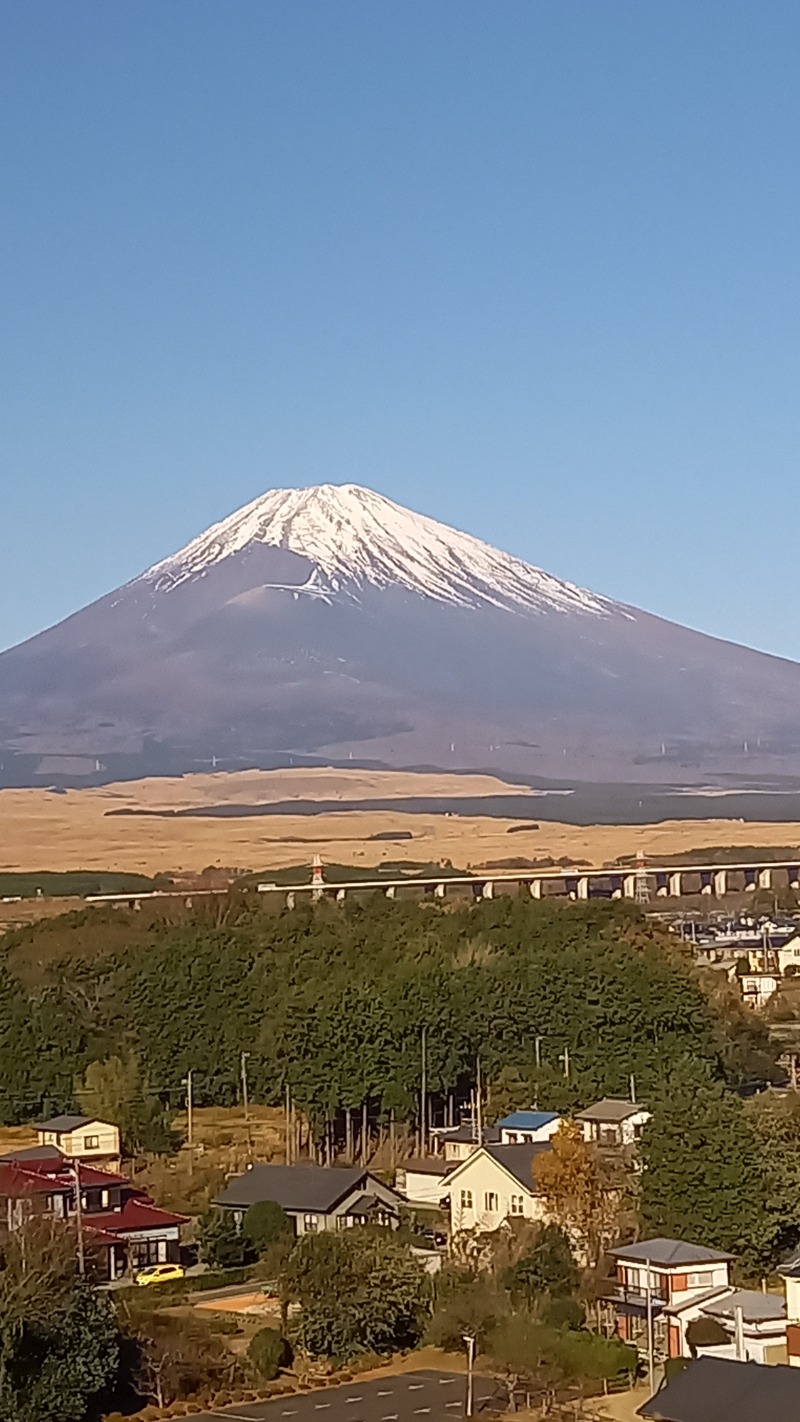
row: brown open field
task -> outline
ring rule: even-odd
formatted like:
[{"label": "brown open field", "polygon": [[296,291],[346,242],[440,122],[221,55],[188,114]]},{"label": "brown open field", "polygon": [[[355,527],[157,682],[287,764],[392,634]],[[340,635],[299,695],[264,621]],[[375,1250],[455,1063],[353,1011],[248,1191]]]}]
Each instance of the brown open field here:
[{"label": "brown open field", "polygon": [[[414,814],[391,810],[223,819],[109,817],[107,811],[129,808],[170,810],[224,803],[256,804],[285,800],[402,798],[430,796],[531,795],[527,787],[509,785],[486,775],[312,770],[204,774],[175,779],[153,779],[57,793],[39,789],[0,790],[1,869],[27,871],[90,869],[196,873],[208,865],[266,871],[308,861],[319,852],[325,861],[371,866],[387,860],[449,861],[458,866],[479,866],[512,857],[570,859],[597,866],[641,849],[654,858],[704,846],[800,844],[800,824],[724,820],[664,821],[654,825],[578,826],[545,821],[510,836],[508,830],[518,821],[477,816]],[[413,838],[390,842],[369,838],[384,831],[409,832]]]}]

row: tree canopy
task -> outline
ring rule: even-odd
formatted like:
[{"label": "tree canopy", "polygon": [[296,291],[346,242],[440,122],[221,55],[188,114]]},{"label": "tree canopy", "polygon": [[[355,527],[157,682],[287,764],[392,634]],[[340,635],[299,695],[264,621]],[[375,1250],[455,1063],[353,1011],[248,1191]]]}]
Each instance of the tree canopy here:
[{"label": "tree canopy", "polygon": [[[741,1012],[716,1013],[697,975],[672,939],[625,903],[539,904],[512,898],[450,906],[376,899],[308,905],[277,914],[236,897],[169,917],[92,910],[6,934],[0,968],[0,1119],[15,1121],[76,1104],[72,1085],[79,1081],[83,1099],[109,1102],[134,1061],[140,1074],[142,1096],[179,1101],[187,1072],[193,1068],[196,1104],[234,1104],[238,1097],[240,1052],[247,1049],[251,1099],[278,1104],[287,1090],[320,1137],[339,1112],[366,1108],[371,1124],[417,1114],[421,1081],[420,1031],[426,1028],[428,1089],[432,1096],[468,1092],[480,1058],[485,1080],[514,1092],[519,1105],[538,1098],[562,1109],[626,1090],[632,1072],[643,1096],[681,1062],[706,1075],[743,1071],[739,1042],[753,1055],[752,1031]],[[559,1061],[567,1047],[572,1068],[567,1081]]]}]

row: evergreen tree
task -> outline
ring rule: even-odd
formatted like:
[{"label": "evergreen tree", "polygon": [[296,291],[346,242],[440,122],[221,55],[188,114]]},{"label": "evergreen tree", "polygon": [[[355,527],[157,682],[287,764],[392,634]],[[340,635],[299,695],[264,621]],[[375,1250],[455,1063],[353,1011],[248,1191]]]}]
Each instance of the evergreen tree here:
[{"label": "evergreen tree", "polygon": [[642,1165],[640,1212],[643,1229],[647,1234],[671,1236],[733,1253],[754,1267],[769,1262],[775,1246],[774,1229],[767,1206],[762,1161],[740,1099],[719,1083],[684,1072],[673,1075],[664,1091],[651,1102],[652,1116],[645,1129],[641,1145]]}]

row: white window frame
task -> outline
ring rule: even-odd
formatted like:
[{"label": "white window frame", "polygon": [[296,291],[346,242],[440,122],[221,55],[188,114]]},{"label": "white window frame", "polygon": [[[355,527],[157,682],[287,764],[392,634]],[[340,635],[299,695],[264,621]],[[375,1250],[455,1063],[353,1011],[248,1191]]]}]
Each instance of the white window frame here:
[{"label": "white window frame", "polygon": [[512,1194],[510,1197],[510,1216],[522,1216],[524,1213],[524,1195]]},{"label": "white window frame", "polygon": [[471,1210],[473,1207],[473,1194],[472,1190],[462,1188],[460,1197],[462,1210]]},{"label": "white window frame", "polygon": [[499,1208],[499,1195],[494,1191],[486,1191],[484,1198],[484,1205],[486,1213],[492,1214],[498,1212]]}]

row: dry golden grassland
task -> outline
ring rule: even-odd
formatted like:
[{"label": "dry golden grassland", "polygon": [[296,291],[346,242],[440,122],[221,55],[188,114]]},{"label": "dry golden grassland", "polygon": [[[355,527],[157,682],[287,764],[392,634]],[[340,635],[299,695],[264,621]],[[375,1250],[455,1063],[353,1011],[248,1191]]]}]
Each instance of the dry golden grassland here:
[{"label": "dry golden grassland", "polygon": [[[110,810],[133,809],[173,811],[219,804],[267,804],[278,801],[500,795],[530,797],[528,787],[508,785],[489,776],[311,769],[300,771],[221,773],[130,782],[57,794],[41,789],[0,790],[0,870],[25,871],[99,869],[119,871],[193,873],[212,865],[263,871],[309,862],[315,852],[328,861],[369,867],[400,858],[477,867],[513,857],[567,859],[598,866],[641,849],[652,858],[715,845],[800,843],[800,825],[716,820],[666,821],[651,825],[578,826],[543,821],[511,836],[508,829],[523,820],[458,815],[412,814],[394,809],[267,817],[186,819],[108,815]],[[388,832],[413,836],[393,842],[370,837]],[[15,907],[18,916],[33,912]]]}]

